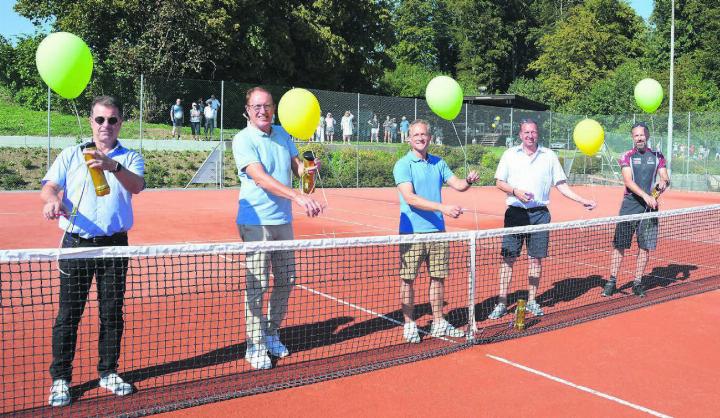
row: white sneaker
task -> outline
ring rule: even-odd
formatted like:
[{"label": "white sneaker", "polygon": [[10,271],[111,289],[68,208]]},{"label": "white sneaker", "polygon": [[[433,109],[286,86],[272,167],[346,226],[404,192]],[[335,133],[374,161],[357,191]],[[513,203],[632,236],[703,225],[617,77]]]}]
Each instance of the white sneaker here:
[{"label": "white sneaker", "polygon": [[492,312],[489,314],[488,319],[492,320],[496,320],[507,314],[507,308],[505,304],[503,303],[498,303],[494,308]]},{"label": "white sneaker", "polygon": [[281,342],[278,335],[274,334],[275,335],[266,335],[265,340],[268,352],[273,356],[281,358],[285,357],[289,355],[289,351],[285,345]]},{"label": "white sneaker", "polygon": [[461,330],[457,329],[444,319],[437,322],[433,322],[431,329],[431,336],[436,337],[441,337],[446,336],[459,338],[460,337],[464,337],[465,333]]},{"label": "white sneaker", "polygon": [[70,404],[71,400],[69,386],[69,382],[64,379],[55,379],[51,387],[49,399],[49,405],[53,407],[66,406]]},{"label": "white sneaker", "polygon": [[404,327],[403,336],[408,343],[420,343],[421,341],[416,323],[414,322],[405,322]]},{"label": "white sneaker", "polygon": [[247,348],[245,358],[250,364],[253,368],[258,369],[268,369],[272,368],[272,363],[270,358],[267,353],[267,347],[263,344],[254,345],[250,344]]},{"label": "white sneaker", "polygon": [[120,376],[115,373],[111,373],[104,377],[99,380],[99,386],[106,389],[114,394],[118,396],[123,396],[131,394],[133,390],[132,386],[124,381]]}]

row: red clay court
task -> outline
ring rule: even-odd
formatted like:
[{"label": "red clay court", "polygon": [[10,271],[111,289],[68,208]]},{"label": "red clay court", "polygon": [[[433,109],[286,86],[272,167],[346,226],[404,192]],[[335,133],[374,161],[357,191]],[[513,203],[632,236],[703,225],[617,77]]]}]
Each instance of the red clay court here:
[{"label": "red clay court", "polygon": [[[540,282],[547,298],[545,323],[556,330],[518,337],[479,317],[480,336],[498,340],[432,358],[341,378],[172,412],[184,416],[252,415],[263,416],[316,416],[320,413],[336,416],[514,416],[532,414],[540,416],[708,416],[720,408],[715,375],[720,366],[715,354],[720,348],[720,337],[714,329],[719,319],[720,292],[718,274],[717,258],[704,259],[718,239],[708,234],[716,219],[692,219],[696,240],[662,239],[656,257],[652,258],[646,271],[668,270],[673,253],[682,253],[693,269],[687,269],[688,285],[700,274],[703,284],[681,299],[667,291],[678,286],[658,286],[648,292],[650,303],[638,309],[629,292],[602,302],[597,285],[608,269],[608,254],[594,245],[596,237],[608,238],[606,230],[585,236],[582,231],[547,263],[546,269],[561,277],[588,278],[581,297],[593,299],[581,308],[601,318],[601,310],[618,309],[626,312],[566,327],[573,320],[563,311],[572,301],[551,299],[559,284]],[[135,225],[130,234],[131,245],[227,242],[240,241],[234,224],[238,190],[149,190],[135,198]],[[328,208],[323,216],[312,220],[296,212],[295,239],[337,238],[396,235],[399,213],[396,189],[328,189],[316,192],[317,199],[327,200]],[[62,232],[55,222],[46,222],[40,215],[41,203],[37,192],[0,193],[0,249],[57,248]],[[444,201],[460,204],[468,211],[457,220],[447,219],[448,233],[501,227],[505,196],[493,187],[479,187],[462,194],[445,189]],[[575,188],[581,195],[598,201],[598,208],[590,213],[553,190],[550,208],[554,223],[617,215],[622,192],[619,187],[585,186]],[[372,312],[383,312],[395,298],[380,293],[395,292],[392,277],[385,282],[376,277],[372,281],[337,284],[312,284],[317,292],[332,294]],[[141,351],[132,345],[144,344],[143,351],[155,350],[155,356],[182,362],[188,353],[172,352],[159,341],[145,341],[143,332],[129,330],[125,337],[120,367]],[[242,309],[216,312],[210,302],[179,297],[171,307],[179,312],[187,310],[209,322],[221,319],[242,322]],[[662,211],[720,203],[720,194],[670,191],[661,198]],[[302,348],[304,357],[321,358],[332,350],[332,361],[347,361],[362,346],[354,336],[326,345]],[[22,389],[42,402],[50,383],[46,371],[50,353],[40,347],[27,356],[36,356],[38,381],[22,382]],[[145,312],[142,304],[129,303],[125,316],[144,315],[146,328],[158,330],[162,325],[161,313]],[[383,350],[392,348],[397,328],[383,328],[375,336],[383,343],[372,347],[374,359],[383,359]],[[44,310],[34,319],[39,346],[45,345],[53,312]],[[264,374],[287,373],[308,365],[292,355]],[[173,279],[171,283],[159,284],[146,296],[154,301],[161,292],[171,293],[184,282]],[[483,289],[476,302],[493,295],[496,277],[476,278]],[[619,285],[631,278],[635,257],[631,250],[623,263]],[[198,329],[193,344],[209,351],[212,330]],[[449,289],[448,310],[460,310],[463,287]],[[336,325],[330,333],[335,336],[363,323],[358,316]],[[18,352],[9,342],[4,349],[2,375],[16,373],[7,354]],[[524,288],[524,267],[519,262],[513,282],[513,291]],[[310,317],[297,314],[285,324],[290,330],[302,326]],[[341,311],[322,309],[313,315],[328,323]],[[2,321],[3,341],[11,340],[16,325]],[[496,260],[478,257],[483,271],[496,271]],[[93,347],[89,347],[80,368],[91,370]],[[417,304],[424,302],[426,282],[418,281]],[[90,389],[76,404],[103,395]],[[353,258],[340,255],[333,259],[344,265],[352,264]],[[202,367],[197,372],[196,388],[203,386]],[[425,311],[417,324],[425,324],[431,316]],[[89,334],[93,337],[98,330],[90,319]],[[2,412],[13,411],[5,398]],[[368,255],[356,259],[360,265],[370,260]],[[225,367],[220,363],[211,363],[206,369]],[[430,345],[437,344],[432,338],[418,346]],[[488,254],[493,254],[495,242],[491,241]],[[11,383],[10,391],[22,390]],[[176,390],[166,382],[165,390]],[[41,409],[38,413],[58,412]]]}]

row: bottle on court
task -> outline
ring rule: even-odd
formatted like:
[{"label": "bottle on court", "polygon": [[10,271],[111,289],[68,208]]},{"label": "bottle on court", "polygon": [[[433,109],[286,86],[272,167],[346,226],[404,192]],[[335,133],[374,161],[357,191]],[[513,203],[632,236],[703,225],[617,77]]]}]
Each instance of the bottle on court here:
[{"label": "bottle on court", "polygon": [[519,299],[517,302],[517,306],[515,312],[515,317],[513,327],[516,329],[521,331],[525,329],[525,324],[526,302],[524,299]]}]

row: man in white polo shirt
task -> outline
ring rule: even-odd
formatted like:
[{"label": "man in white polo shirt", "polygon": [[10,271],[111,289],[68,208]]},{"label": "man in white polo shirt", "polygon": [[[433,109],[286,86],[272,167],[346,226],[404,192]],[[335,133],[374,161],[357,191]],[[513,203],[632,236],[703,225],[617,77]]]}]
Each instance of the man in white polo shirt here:
[{"label": "man in white polo shirt", "polygon": [[[545,224],[550,222],[551,218],[548,209],[550,189],[553,185],[566,197],[581,204],[591,211],[597,205],[594,201],[585,199],[573,192],[567,183],[567,179],[556,155],[552,150],[539,145],[539,135],[537,123],[531,119],[525,119],[520,122],[519,137],[522,143],[505,151],[498,165],[495,176],[497,187],[508,195],[506,202],[508,207],[505,213],[504,227],[512,227]],[[544,231],[527,234],[504,235],[501,252],[503,259],[501,264],[499,300],[488,319],[498,319],[507,313],[507,295],[512,277],[513,265],[522,250],[523,241],[527,243],[529,262],[529,294],[526,309],[537,316],[543,315],[542,307],[535,300],[541,274],[541,260],[547,256],[549,232]]]}]

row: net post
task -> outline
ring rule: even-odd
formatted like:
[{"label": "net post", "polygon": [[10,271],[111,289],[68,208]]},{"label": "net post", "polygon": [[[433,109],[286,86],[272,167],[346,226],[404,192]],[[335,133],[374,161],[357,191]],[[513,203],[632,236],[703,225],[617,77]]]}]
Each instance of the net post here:
[{"label": "net post", "polygon": [[476,244],[475,233],[469,239],[469,253],[470,261],[469,266],[468,289],[468,321],[467,340],[471,342],[475,339],[476,326],[475,313],[476,267]]}]

